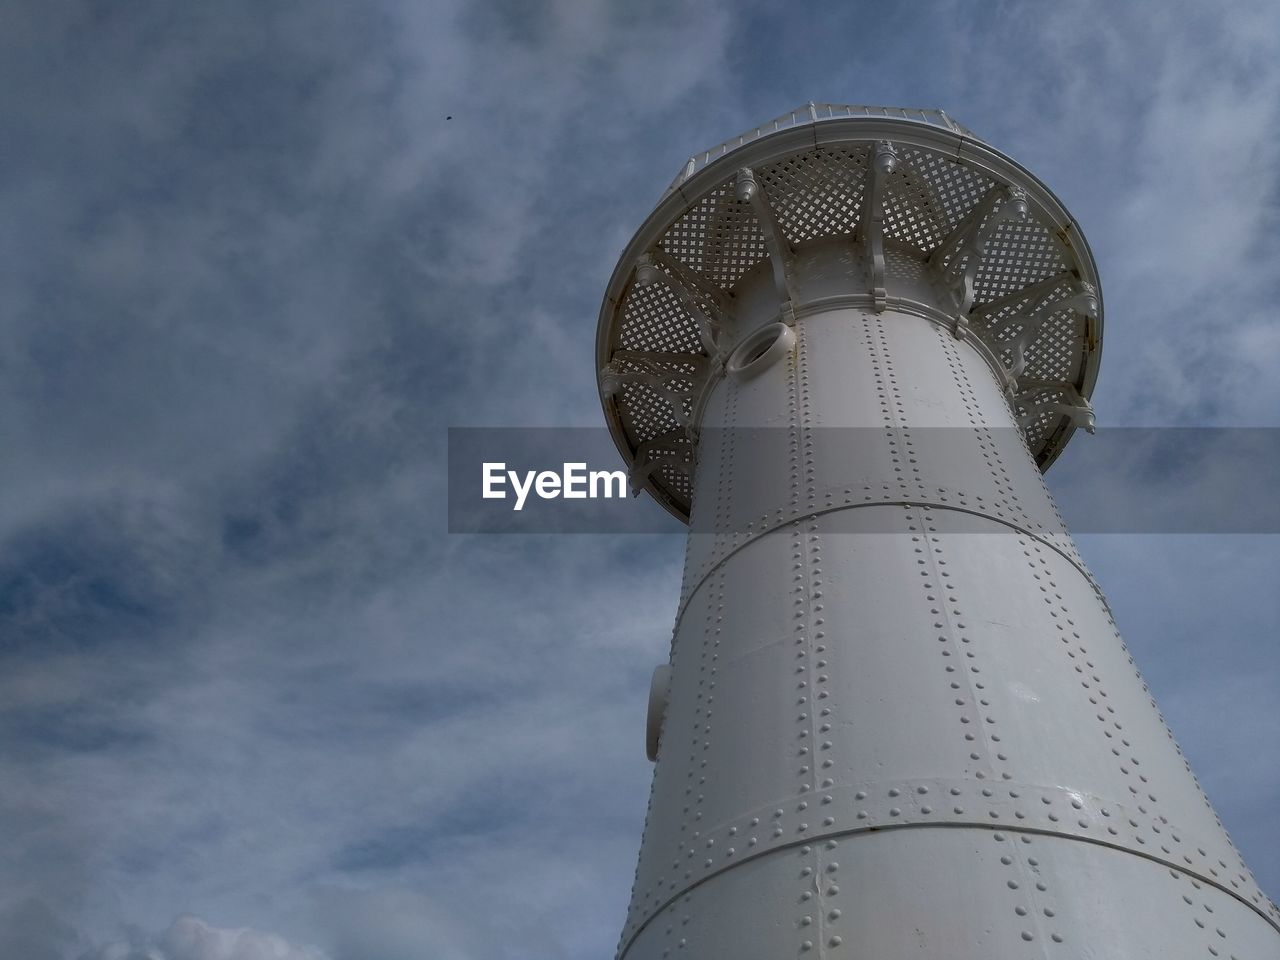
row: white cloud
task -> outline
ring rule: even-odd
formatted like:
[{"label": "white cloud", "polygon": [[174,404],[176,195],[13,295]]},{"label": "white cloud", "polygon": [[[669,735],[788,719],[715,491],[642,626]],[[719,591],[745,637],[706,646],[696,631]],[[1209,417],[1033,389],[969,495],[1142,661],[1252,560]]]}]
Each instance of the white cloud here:
[{"label": "white cloud", "polygon": [[477,918],[449,909],[423,893],[397,888],[370,890],[322,888],[315,895],[318,920],[332,943],[335,960],[420,960],[429,956],[433,960],[473,960],[501,956],[500,935],[490,924],[476,922]]},{"label": "white cloud", "polygon": [[294,945],[276,934],[245,928],[218,928],[199,918],[187,915],[179,918],[153,942],[139,944],[116,942],[103,945],[90,955],[89,960],[329,960],[324,954],[311,948]]}]

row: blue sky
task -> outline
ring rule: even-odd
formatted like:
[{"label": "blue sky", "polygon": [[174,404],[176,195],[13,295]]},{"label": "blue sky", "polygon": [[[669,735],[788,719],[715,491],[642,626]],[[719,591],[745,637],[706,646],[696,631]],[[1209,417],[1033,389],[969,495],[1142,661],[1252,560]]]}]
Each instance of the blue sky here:
[{"label": "blue sky", "polygon": [[[535,2],[18,3],[0,21],[0,765],[0,955],[42,960],[499,960],[609,956],[624,917],[651,772],[640,745],[648,672],[666,653],[683,547],[678,536],[448,536],[445,531],[446,427],[599,424],[592,345],[599,302],[616,256],[687,155],[808,100],[941,107],[1046,180],[1085,228],[1098,261],[1107,305],[1106,345],[1095,403],[1101,425],[1279,426],[1280,9],[1274,3],[1001,3],[839,4]],[[1280,536],[1088,536],[1080,543],[1174,732],[1263,888],[1280,897],[1280,658],[1276,653]]]}]

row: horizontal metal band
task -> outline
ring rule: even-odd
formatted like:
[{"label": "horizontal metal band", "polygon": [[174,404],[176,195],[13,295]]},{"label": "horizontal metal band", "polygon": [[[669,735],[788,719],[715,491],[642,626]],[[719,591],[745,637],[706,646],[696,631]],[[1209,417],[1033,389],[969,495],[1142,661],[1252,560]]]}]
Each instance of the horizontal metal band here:
[{"label": "horizontal metal band", "polygon": [[715,827],[693,831],[671,862],[673,878],[659,877],[650,889],[633,892],[630,916],[623,933],[624,951],[653,918],[691,889],[747,861],[785,849],[824,840],[906,828],[963,828],[1032,833],[1088,842],[1140,856],[1217,889],[1245,905],[1280,932],[1280,919],[1269,911],[1271,905],[1237,856],[1235,868],[1206,852],[1211,847],[1140,805],[1119,803],[1081,791],[1004,781],[920,779],[905,781],[879,781],[810,791],[800,796],[761,807]]},{"label": "horizontal metal band", "polygon": [[[1033,539],[1063,557],[1085,578],[1105,607],[1109,610],[1100,587],[1085,566],[1063,526],[1051,531],[1025,515],[1017,522],[967,507],[969,498],[963,492],[938,488],[939,498],[895,496],[885,493],[886,485],[878,492],[863,489],[856,493],[846,493],[845,485],[839,485],[839,503],[833,488],[822,493],[821,499],[833,501],[825,506],[806,505],[776,512],[771,518],[763,518],[759,526],[744,534],[733,534],[728,546],[713,554],[709,562],[686,579],[686,585],[680,600],[675,623],[675,633],[679,630],[685,612],[693,598],[711,576],[734,555],[768,534],[810,518],[866,507],[913,507],[959,513],[989,521],[993,524]],[[1067,544],[1055,542],[1059,538]]]}]

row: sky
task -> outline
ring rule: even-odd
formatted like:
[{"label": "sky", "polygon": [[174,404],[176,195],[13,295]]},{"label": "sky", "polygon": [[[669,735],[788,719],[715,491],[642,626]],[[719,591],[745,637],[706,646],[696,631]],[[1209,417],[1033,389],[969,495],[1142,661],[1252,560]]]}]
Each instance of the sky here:
[{"label": "sky", "polygon": [[[651,773],[641,745],[649,671],[666,656],[684,546],[679,535],[448,535],[445,436],[450,426],[596,426],[601,422],[593,363],[596,316],[615,258],[688,155],[810,100],[942,108],[1048,182],[1085,230],[1098,262],[1108,314],[1095,406],[1101,426],[1280,426],[1280,7],[1269,0],[911,4],[514,0],[55,3],[12,0],[0,9],[0,868],[0,956],[37,960],[583,960],[611,955],[625,915]],[[1170,726],[1263,889],[1280,897],[1279,535],[1087,535],[1079,543]]]}]

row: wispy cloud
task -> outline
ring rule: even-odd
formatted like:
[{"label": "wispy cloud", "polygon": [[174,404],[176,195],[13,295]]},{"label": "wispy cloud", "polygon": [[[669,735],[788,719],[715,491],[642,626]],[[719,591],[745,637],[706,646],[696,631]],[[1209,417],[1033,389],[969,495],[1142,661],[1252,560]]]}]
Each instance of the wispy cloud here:
[{"label": "wispy cloud", "polygon": [[104,945],[88,956],[85,960],[327,960],[324,954],[311,948],[295,946],[277,935],[246,928],[221,928],[212,926],[197,917],[185,916],[178,918],[157,940],[134,943],[120,941]]}]

